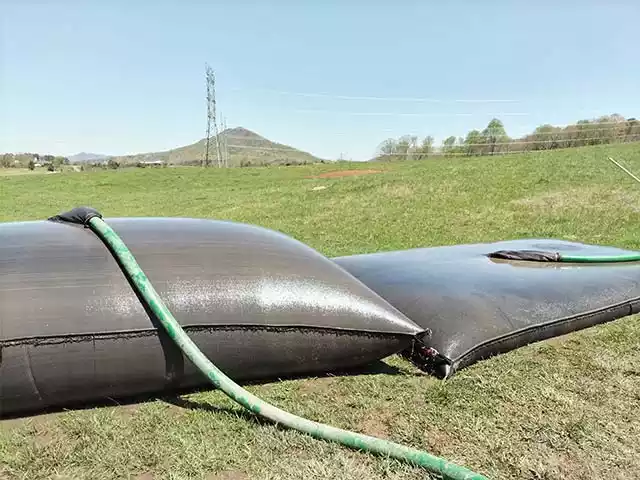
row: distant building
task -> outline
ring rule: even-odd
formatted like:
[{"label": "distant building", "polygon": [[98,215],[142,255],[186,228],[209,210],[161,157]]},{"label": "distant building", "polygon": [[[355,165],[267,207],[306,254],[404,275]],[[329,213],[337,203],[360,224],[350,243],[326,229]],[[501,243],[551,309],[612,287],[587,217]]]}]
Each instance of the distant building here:
[{"label": "distant building", "polygon": [[162,166],[166,163],[164,161],[160,160],[152,160],[150,161],[143,161],[139,163],[143,166]]}]

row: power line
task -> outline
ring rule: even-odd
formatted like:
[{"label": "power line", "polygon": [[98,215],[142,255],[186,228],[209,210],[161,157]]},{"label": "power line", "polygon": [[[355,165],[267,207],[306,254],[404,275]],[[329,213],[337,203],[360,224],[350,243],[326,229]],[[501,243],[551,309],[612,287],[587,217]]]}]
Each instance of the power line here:
[{"label": "power line", "polygon": [[330,98],[346,100],[381,101],[416,102],[433,103],[518,103],[520,100],[504,99],[453,99],[447,100],[434,98],[416,97],[399,97],[377,96],[359,96],[343,95],[315,92],[300,92],[284,91],[268,89],[245,89],[237,87],[231,90],[251,90],[275,93],[275,94],[305,97]]},{"label": "power line", "polygon": [[[627,128],[630,126],[623,122],[600,122],[602,123],[586,124],[577,125],[579,128],[583,125],[587,127],[567,130],[562,130],[551,132],[541,132],[537,133],[534,131],[513,137],[514,138],[521,138],[533,136],[570,135],[576,135],[586,133],[601,132],[606,132],[614,130],[616,128],[608,127],[604,127],[600,128],[601,125],[613,125],[618,126],[621,128]],[[398,134],[399,137],[406,136],[414,136],[421,137],[430,135],[424,132],[417,132],[406,132]],[[391,128],[375,129],[376,132],[398,132],[399,128]],[[347,136],[352,135],[352,132],[333,132],[332,136]],[[565,124],[567,125],[552,126],[555,128],[563,128],[577,126],[574,124]],[[236,138],[241,139],[246,137],[230,137],[228,138]],[[595,126],[599,128],[590,128]],[[637,124],[640,128],[640,123]],[[459,138],[461,135],[457,135]]]},{"label": "power line", "polygon": [[[596,129],[590,129],[567,131],[566,130],[555,132],[543,132],[537,133],[533,132],[516,137],[511,137],[515,139],[511,143],[516,142],[518,138],[535,137],[547,137],[555,135],[559,136],[558,141],[575,140],[583,140],[587,138],[585,137],[574,136],[584,133],[605,132],[611,132],[613,128],[600,128]],[[407,134],[401,134],[398,138],[405,136],[415,136],[419,137],[428,136],[421,133],[411,133]],[[552,141],[550,140],[533,140],[530,142],[534,143],[537,141]],[[627,136],[626,132],[617,136]],[[588,137],[591,138],[607,138],[603,136],[601,137]],[[464,135],[459,135],[455,137],[464,137]],[[348,135],[340,133],[335,135]],[[640,130],[636,133],[640,135]],[[392,132],[396,130],[388,130]]]},{"label": "power line", "polygon": [[[555,139],[518,140],[518,136],[513,140],[509,142],[498,142],[493,145],[513,145],[530,144],[546,142],[559,142],[557,143],[572,141],[580,142],[584,141],[599,140],[603,138],[613,138],[606,136],[591,136],[587,137],[571,136],[567,137],[566,135],[573,135],[583,133],[606,132],[610,132],[613,128],[589,128],[583,129],[566,131],[531,133],[523,135],[519,138],[536,137],[546,137],[558,134],[559,138]],[[223,158],[228,157],[228,149],[232,148],[262,150],[290,151],[288,148],[264,147],[252,145],[238,145],[231,142],[230,144],[227,140],[234,140],[253,141],[244,136],[238,136],[225,134],[226,126],[226,120],[223,120],[223,131],[220,135],[223,154]],[[343,132],[341,133],[335,133],[334,136],[349,136],[350,132]],[[622,139],[629,135],[625,133],[612,137],[618,139]],[[624,126],[624,123],[611,122],[610,125],[615,125]],[[422,137],[422,134],[406,134],[406,136],[411,136]],[[476,144],[464,144],[470,146],[488,145],[475,143]],[[393,131],[396,129],[388,129],[384,131]],[[253,140],[260,142],[265,140]],[[603,125],[601,124],[590,124],[593,125]]]},{"label": "power line", "polygon": [[[509,146],[514,146],[530,144],[538,144],[551,143],[552,141],[548,140],[534,140],[530,141],[520,141],[487,143],[466,143],[454,145],[453,147],[472,147]],[[296,153],[309,153],[294,147],[284,148],[228,144],[227,149],[245,149],[259,151],[270,151]],[[601,140],[608,137],[585,137],[586,138],[563,139],[553,140],[560,144],[564,142],[582,142],[596,140]],[[379,154],[378,156],[398,156],[425,155],[424,153],[418,152],[409,152],[405,153],[401,153]],[[554,148],[548,148],[533,151],[541,151],[562,150],[566,148],[580,148],[577,146]],[[623,143],[631,143],[635,140],[626,141],[622,141],[597,144],[598,145],[613,145]],[[523,153],[532,152],[532,149],[519,151],[499,152],[502,153]],[[615,140],[621,140],[627,136],[618,136],[616,137],[609,137]],[[226,138],[244,138],[230,136]],[[584,147],[590,145],[580,145]],[[449,155],[454,155],[454,153],[450,153]],[[462,155],[468,156],[466,153]]]},{"label": "power line", "polygon": [[[573,142],[571,141],[579,142],[595,140],[602,140],[603,138],[616,139],[620,140],[626,138],[626,134],[625,136],[605,137],[594,137],[558,139],[556,140],[540,140],[522,141],[500,142],[476,143],[465,143],[452,146],[465,146],[463,147],[472,146],[487,146],[496,145],[494,146],[511,145],[515,146],[518,145],[544,143],[558,142],[556,143],[569,142]],[[607,144],[614,143],[615,142],[610,142]],[[625,143],[631,143],[630,141]]]},{"label": "power line", "polygon": [[348,112],[336,110],[297,109],[293,109],[292,112],[307,113],[315,113],[334,114],[353,116],[400,116],[423,117],[430,117],[467,116],[489,116],[493,117],[506,116],[528,116],[532,114],[524,112],[507,112],[485,113],[431,113],[409,112]]},{"label": "power line", "polygon": [[[477,154],[461,152],[452,152],[432,151],[427,153],[416,151],[411,151],[404,153],[382,153],[375,155],[376,157],[397,156],[407,157],[418,156],[489,156],[513,154],[526,154],[558,151],[590,146],[609,146],[635,142],[633,140],[628,142],[613,142],[591,145],[571,146],[556,148],[550,148],[535,150],[525,150],[509,151],[495,152],[490,155],[482,154]],[[483,143],[465,144],[451,146],[454,148],[477,146],[487,147],[501,144]],[[515,142],[502,144],[505,145],[518,145],[528,143],[541,143],[539,142]],[[581,139],[579,140],[600,140],[601,137]]]},{"label": "power line", "polygon": [[[618,121],[614,121],[602,122],[598,121],[597,117],[586,120],[590,123],[576,123],[578,122],[563,124],[555,124],[545,123],[534,126],[530,126],[532,125],[521,127],[524,128],[534,129],[543,126],[550,126],[554,128],[559,128],[576,127],[580,128],[585,127],[589,127],[607,125],[616,125],[621,126],[626,125],[629,121],[629,119],[625,119]],[[634,120],[640,125],[640,121],[635,119]],[[602,117],[606,117],[609,115],[602,115]]]},{"label": "power line", "polygon": [[[448,153],[439,150],[435,150],[428,153],[412,151],[401,153],[375,154],[374,157],[403,157],[426,156],[491,156],[511,154],[525,154],[549,152],[572,149],[588,146],[608,146],[634,142],[632,140],[628,142],[611,142],[593,145],[570,146],[557,148],[548,148],[536,150],[516,150],[495,152],[490,155],[461,152],[452,152]],[[313,155],[312,153],[307,152],[293,148],[255,147],[257,146],[235,145],[228,145],[230,149],[252,150],[256,151],[297,153]],[[470,147],[487,147],[505,145],[516,146],[526,144],[543,143],[539,141],[527,141],[523,142],[512,142],[506,143],[502,142],[494,143],[478,143],[455,145],[453,147],[463,148]],[[576,140],[582,141],[601,140],[603,137],[590,137]],[[557,142],[562,143],[562,140]]]},{"label": "power line", "polygon": [[[574,135],[583,133],[604,132],[608,132],[615,131],[615,127],[605,127],[603,128],[595,128],[573,129],[564,129],[552,132],[533,132],[526,134],[522,135],[522,137],[533,136],[543,136],[560,135],[558,136]],[[618,124],[620,127],[627,128],[624,124]]]},{"label": "power line", "polygon": [[468,146],[507,145],[520,145],[542,143],[550,143],[554,142],[558,143],[567,142],[581,142],[595,140],[609,139],[616,140],[616,139],[621,140],[627,137],[624,135],[618,135],[620,136],[606,137],[595,137],[573,138],[563,138],[548,140],[533,140],[504,142],[486,143],[464,144],[464,146]]}]

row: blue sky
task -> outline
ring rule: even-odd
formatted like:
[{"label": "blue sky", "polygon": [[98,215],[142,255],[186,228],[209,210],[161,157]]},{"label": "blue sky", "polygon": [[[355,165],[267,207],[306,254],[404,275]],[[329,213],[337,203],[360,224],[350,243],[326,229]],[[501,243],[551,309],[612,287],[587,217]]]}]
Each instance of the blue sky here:
[{"label": "blue sky", "polygon": [[383,139],[404,134],[433,135],[439,141],[451,134],[463,135],[472,128],[482,129],[493,115],[503,120],[510,135],[520,135],[545,122],[560,124],[611,113],[640,117],[640,45],[638,39],[640,4],[637,0],[617,1],[406,1],[336,1],[296,2],[289,0],[219,2],[202,0],[160,1],[0,0],[0,151],[29,151],[68,155],[82,151],[116,154],[163,150],[191,143],[203,137],[206,125],[204,66],[206,61],[216,70],[219,107],[226,117],[228,126],[243,126],[271,139],[329,158],[367,159]]}]

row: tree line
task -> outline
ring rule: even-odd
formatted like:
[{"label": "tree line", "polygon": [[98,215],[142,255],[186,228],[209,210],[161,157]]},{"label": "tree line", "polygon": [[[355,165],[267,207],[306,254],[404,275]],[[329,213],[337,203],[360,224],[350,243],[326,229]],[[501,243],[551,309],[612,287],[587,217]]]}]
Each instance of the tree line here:
[{"label": "tree line", "polygon": [[47,167],[51,172],[63,165],[67,165],[70,163],[68,158],[60,156],[48,155],[41,155],[37,153],[24,153],[16,154],[10,153],[0,154],[0,167],[7,168],[28,168],[32,171],[38,165]]},{"label": "tree line", "polygon": [[493,118],[482,131],[473,129],[464,137],[448,136],[439,147],[434,146],[434,138],[428,134],[421,140],[415,135],[404,135],[397,139],[389,138],[378,146],[376,160],[421,159],[437,155],[448,155],[477,156],[568,148],[594,145],[640,141],[640,121],[634,118],[626,119],[617,113],[590,120],[581,120],[571,125],[560,127],[547,124],[538,126],[532,133],[519,138],[509,137],[501,120]]}]

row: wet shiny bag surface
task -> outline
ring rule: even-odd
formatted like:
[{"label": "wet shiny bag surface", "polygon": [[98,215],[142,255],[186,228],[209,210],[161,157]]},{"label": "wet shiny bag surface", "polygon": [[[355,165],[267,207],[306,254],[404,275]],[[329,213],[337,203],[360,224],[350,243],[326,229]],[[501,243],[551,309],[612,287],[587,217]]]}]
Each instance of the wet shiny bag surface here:
[{"label": "wet shiny bag surface", "polygon": [[[319,373],[362,366],[406,348],[422,329],[330,260],[309,247],[278,232],[239,223],[179,218],[117,218],[105,219],[123,239],[171,311],[207,356],[234,380],[250,380]],[[54,406],[206,385],[206,380],[165,336],[152,316],[146,312],[109,250],[90,230],[79,226],[42,221],[0,223],[0,416]]]},{"label": "wet shiny bag surface", "polygon": [[556,252],[568,255],[616,255],[630,252],[621,249],[548,239],[532,239],[488,243],[425,248],[334,258],[336,262],[392,304],[419,325],[432,330],[430,344],[445,358],[431,366],[433,373],[441,377],[449,376],[458,369],[495,354],[509,351],[527,344],[626,316],[640,311],[640,263],[569,264],[564,263],[499,260],[488,258],[487,254],[500,250],[530,250]]}]

